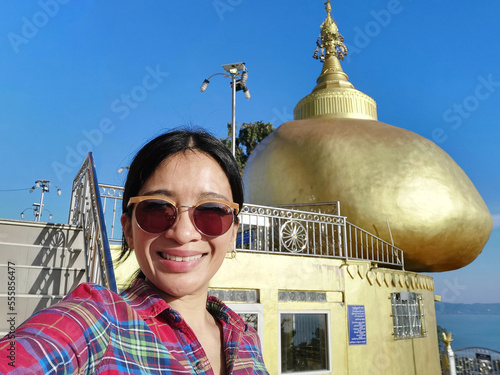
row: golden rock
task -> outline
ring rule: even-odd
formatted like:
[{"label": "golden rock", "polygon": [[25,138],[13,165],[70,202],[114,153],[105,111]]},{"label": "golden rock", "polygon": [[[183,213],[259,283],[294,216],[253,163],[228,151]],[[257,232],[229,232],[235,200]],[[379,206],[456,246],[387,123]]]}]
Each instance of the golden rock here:
[{"label": "golden rock", "polygon": [[460,268],[472,262],[482,250],[492,229],[492,218],[483,200],[468,177],[449,155],[432,142],[407,130],[372,120],[348,119],[309,119],[288,122],[282,125],[262,142],[252,154],[244,173],[245,196],[248,202],[267,205],[309,203],[340,201],[341,213],[347,220],[391,243],[389,225],[396,246],[402,249],[405,255],[405,268],[414,271],[445,271]]},{"label": "golden rock", "polygon": [[492,219],[487,207],[471,181],[450,156],[433,142],[410,131],[377,121],[375,100],[353,88],[339,62],[347,52],[327,8],[327,18],[323,24],[315,56],[325,63],[313,92],[300,101],[294,111],[295,120],[285,123],[269,136],[253,151],[244,172],[245,197],[248,202],[265,205],[315,203],[340,201],[341,213],[350,222],[370,232],[402,249],[405,255],[405,268],[414,271],[446,271],[463,267],[474,260],[487,242],[492,228]]}]

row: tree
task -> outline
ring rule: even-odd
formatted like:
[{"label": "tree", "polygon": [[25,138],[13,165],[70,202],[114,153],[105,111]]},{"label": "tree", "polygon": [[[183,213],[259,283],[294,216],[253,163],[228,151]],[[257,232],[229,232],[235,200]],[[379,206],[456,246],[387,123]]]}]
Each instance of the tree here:
[{"label": "tree", "polygon": [[[239,132],[237,133],[235,141],[236,145],[236,153],[235,157],[242,174],[250,155],[260,142],[267,136],[275,130],[270,122],[266,124],[261,121],[251,123],[243,123],[240,127]],[[232,137],[231,128],[231,123],[227,123],[228,133],[228,137],[220,140],[231,150]]]}]

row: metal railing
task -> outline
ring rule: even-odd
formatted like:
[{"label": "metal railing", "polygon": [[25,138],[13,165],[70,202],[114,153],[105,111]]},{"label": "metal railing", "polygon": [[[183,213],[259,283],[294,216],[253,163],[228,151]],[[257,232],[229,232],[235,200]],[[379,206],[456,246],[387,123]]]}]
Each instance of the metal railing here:
[{"label": "metal railing", "polygon": [[500,352],[486,348],[476,347],[472,347],[456,350],[451,349],[451,347],[448,347],[443,350],[440,353],[442,372],[445,375],[474,375],[479,374],[500,375]]},{"label": "metal railing", "polygon": [[95,169],[93,157],[90,152],[81,167],[73,182],[69,218],[68,220],[69,224],[81,227],[84,231],[86,261],[87,281],[102,285],[113,291],[117,291],[111,255],[101,201]]},{"label": "metal railing", "polygon": [[392,244],[379,238],[363,229],[362,229],[346,221],[347,242],[346,247],[350,258],[357,259],[369,260],[376,263],[384,265],[391,265],[398,266],[404,269],[404,256],[403,251]]},{"label": "metal railing", "polygon": [[101,198],[104,218],[107,229],[108,227],[109,242],[115,244],[121,244],[122,240],[122,232],[120,219],[121,215],[121,205],[123,198],[123,187],[104,184],[99,184]]},{"label": "metal railing", "polygon": [[358,227],[348,222],[344,216],[293,209],[246,204],[240,214],[240,224],[236,247],[236,251],[275,253],[291,255],[313,256],[337,258],[367,260],[383,265],[404,269],[404,260],[402,250]]},{"label": "metal railing", "polygon": [[239,215],[240,223],[236,245],[236,251],[310,256],[343,258],[347,256],[342,245],[346,242],[344,237],[345,217],[278,207],[263,206],[246,204]]},{"label": "metal railing", "polygon": [[463,348],[465,349],[454,350],[455,357],[456,375],[462,375],[481,374],[500,375],[500,352],[484,348]]},{"label": "metal railing", "polygon": [[[386,266],[404,269],[404,259],[402,250],[358,227],[346,221],[346,217],[325,212],[339,212],[339,206],[338,202],[329,203],[272,207],[249,204],[245,204],[243,209],[239,215],[240,222],[236,244],[236,251],[260,253],[280,254],[304,256],[367,260]],[[117,211],[121,204],[123,193],[123,187],[100,184],[100,189],[107,226],[111,235],[109,239],[110,243],[118,243],[122,242],[121,226],[115,221],[119,215]],[[317,209],[323,212],[312,212]]]}]

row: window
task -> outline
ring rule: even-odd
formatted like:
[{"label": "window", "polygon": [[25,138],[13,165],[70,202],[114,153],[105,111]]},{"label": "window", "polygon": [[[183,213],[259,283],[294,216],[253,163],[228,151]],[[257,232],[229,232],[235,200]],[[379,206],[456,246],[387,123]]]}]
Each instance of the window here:
[{"label": "window", "polygon": [[281,334],[280,338],[281,348],[281,373],[312,372],[320,372],[324,371],[329,372],[330,367],[329,344],[329,314],[326,312],[281,312],[280,319]]},{"label": "window", "polygon": [[423,300],[420,294],[409,292],[398,292],[391,294],[394,335],[395,339],[405,339],[423,337],[426,335],[424,323],[423,304]]},{"label": "window", "polygon": [[261,304],[257,303],[250,304],[244,303],[227,303],[227,306],[237,313],[247,324],[256,330],[259,335],[260,340],[262,346],[263,336],[263,308]]}]

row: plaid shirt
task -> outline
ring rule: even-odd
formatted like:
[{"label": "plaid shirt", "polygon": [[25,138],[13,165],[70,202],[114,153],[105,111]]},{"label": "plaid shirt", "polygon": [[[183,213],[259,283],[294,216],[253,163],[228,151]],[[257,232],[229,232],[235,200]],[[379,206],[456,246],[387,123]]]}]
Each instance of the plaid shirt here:
[{"label": "plaid shirt", "polygon": [[[178,313],[174,310],[144,281],[138,280],[120,296],[100,286],[88,283],[79,286],[61,302],[37,313],[15,331],[15,343],[7,336],[0,340],[0,374],[105,374],[109,375],[128,374],[214,374],[205,352],[191,329]],[[255,330],[246,325],[242,319],[215,297],[207,297],[207,310],[222,323],[227,374],[268,374],[264,365],[258,336]]]}]

